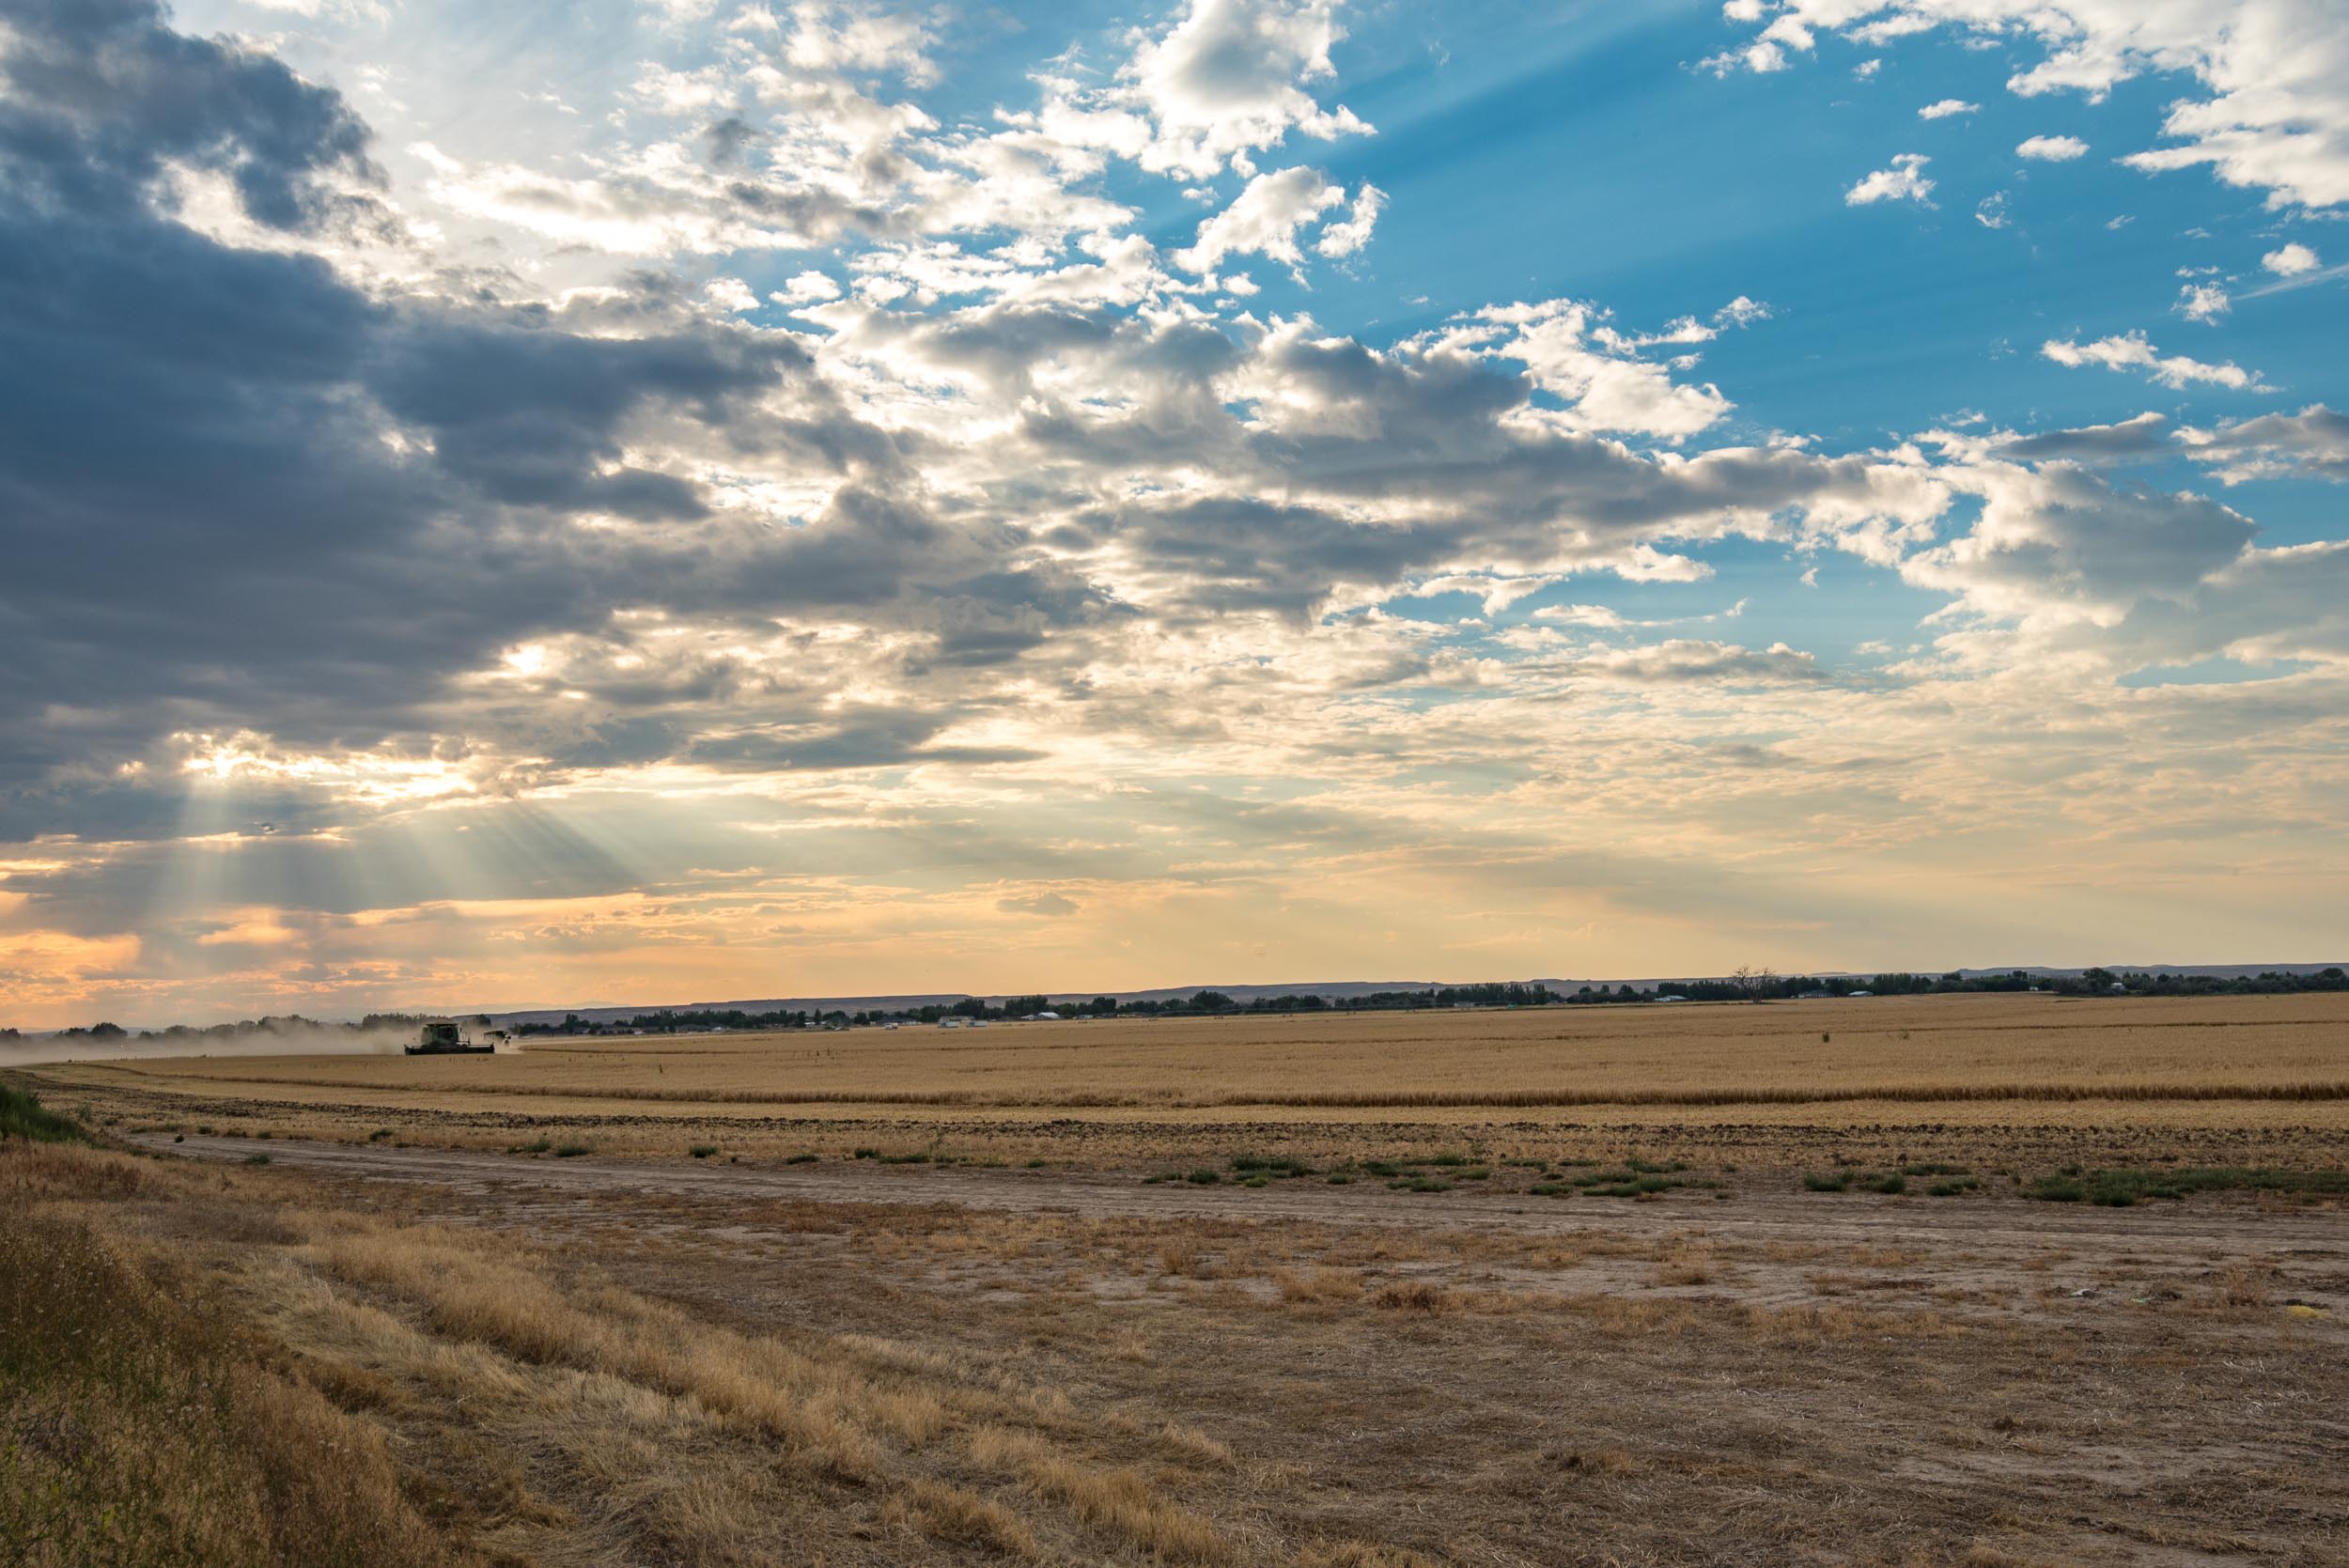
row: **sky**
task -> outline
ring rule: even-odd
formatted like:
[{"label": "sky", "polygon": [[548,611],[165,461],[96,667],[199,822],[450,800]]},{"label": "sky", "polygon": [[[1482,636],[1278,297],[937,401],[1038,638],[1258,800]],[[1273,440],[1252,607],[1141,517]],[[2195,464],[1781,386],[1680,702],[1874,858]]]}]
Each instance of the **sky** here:
[{"label": "sky", "polygon": [[362,1011],[1327,980],[1623,976],[2034,964],[2337,961],[2349,941],[2349,10],[2334,0],[1740,0],[1723,6],[1208,0],[1136,7],[685,0],[16,0],[0,23],[0,1023],[27,1029]]}]

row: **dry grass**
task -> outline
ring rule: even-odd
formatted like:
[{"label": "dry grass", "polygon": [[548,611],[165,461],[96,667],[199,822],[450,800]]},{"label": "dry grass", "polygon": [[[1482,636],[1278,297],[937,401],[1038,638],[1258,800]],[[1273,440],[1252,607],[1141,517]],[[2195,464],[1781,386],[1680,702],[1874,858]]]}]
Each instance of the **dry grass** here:
[{"label": "dry grass", "polygon": [[[2112,1542],[2243,1540],[2244,1555],[2289,1560],[2301,1526],[2349,1501],[2333,1469],[2263,1459],[2260,1487],[2208,1494],[2196,1454],[2239,1452],[2349,1392],[2349,1361],[2334,1324],[2290,1319],[2279,1303],[2317,1287],[2264,1261],[2170,1273],[2168,1308],[2021,1295],[2013,1308],[1949,1305],[1935,1270],[1986,1266],[1920,1248],[1735,1246],[1686,1222],[1639,1237],[1354,1232],[1209,1219],[1159,1222],[652,1196],[522,1214],[501,1200],[371,1185],[341,1193],[283,1168],[174,1167],[82,1148],[0,1156],[0,1193],[40,1224],[77,1223],[124,1255],[168,1257],[217,1282],[217,1311],[292,1406],[254,1406],[288,1443],[349,1447],[336,1491],[429,1523],[425,1545],[347,1560],[428,1560],[432,1552],[597,1565],[1059,1563],[1271,1563],[1301,1568],[1425,1568],[1439,1560],[1545,1561],[1570,1537],[1595,1560],[1950,1561],[2044,1538],[2061,1561],[2128,1561]],[[1827,1260],[1900,1287],[1868,1303],[1786,1299],[1806,1268]],[[2079,1475],[2073,1444],[2125,1448],[2149,1471],[2104,1487]],[[1216,1282],[1160,1285],[1163,1251]],[[1695,1271],[1708,1278],[1703,1297],[1668,1294]]]}]

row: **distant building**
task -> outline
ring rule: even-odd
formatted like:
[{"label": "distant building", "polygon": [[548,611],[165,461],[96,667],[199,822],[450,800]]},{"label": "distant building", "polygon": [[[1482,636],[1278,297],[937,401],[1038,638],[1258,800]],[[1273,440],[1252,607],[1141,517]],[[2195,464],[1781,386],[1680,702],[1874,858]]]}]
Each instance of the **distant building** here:
[{"label": "distant building", "polygon": [[1854,999],[1870,998],[1875,996],[1872,990],[1860,989],[1851,991],[1843,994],[1848,998]]},{"label": "distant building", "polygon": [[1043,1020],[1059,1021],[1061,1017],[1060,1014],[1054,1011],[1043,1011],[1032,1016],[1036,1019]]}]

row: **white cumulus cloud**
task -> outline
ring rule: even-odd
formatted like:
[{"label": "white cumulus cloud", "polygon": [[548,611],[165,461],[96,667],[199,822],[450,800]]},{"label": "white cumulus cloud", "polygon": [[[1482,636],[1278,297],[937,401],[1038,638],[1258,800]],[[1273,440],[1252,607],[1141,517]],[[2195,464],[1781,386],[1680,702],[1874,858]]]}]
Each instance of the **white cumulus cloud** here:
[{"label": "white cumulus cloud", "polygon": [[2034,135],[2018,144],[2015,150],[2017,155],[2026,159],[2051,162],[2067,162],[2078,159],[2088,151],[2088,143],[2078,138],[2067,135]]},{"label": "white cumulus cloud", "polygon": [[1864,205],[1891,200],[1906,199],[1928,205],[1935,182],[1921,173],[1930,159],[1925,155],[1906,153],[1896,155],[1887,168],[1874,171],[1850,188],[1844,197],[1847,205]]},{"label": "white cumulus cloud", "polygon": [[2094,365],[2117,371],[2139,370],[2162,385],[2181,390],[2191,383],[2203,382],[2236,390],[2267,390],[2256,371],[2246,370],[2232,362],[2213,365],[2182,355],[2162,356],[2140,330],[2083,344],[2074,340],[2047,340],[2042,347],[2043,357],[2073,368]]}]

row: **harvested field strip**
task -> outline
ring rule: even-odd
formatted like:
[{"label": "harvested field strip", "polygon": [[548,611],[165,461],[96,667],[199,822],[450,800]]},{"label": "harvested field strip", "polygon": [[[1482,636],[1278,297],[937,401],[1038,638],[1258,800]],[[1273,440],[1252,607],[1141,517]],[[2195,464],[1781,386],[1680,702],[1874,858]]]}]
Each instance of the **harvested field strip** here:
[{"label": "harvested field strip", "polygon": [[[1204,1095],[1173,1090],[1097,1093],[684,1088],[628,1085],[486,1084],[468,1090],[468,1096],[485,1103],[503,1098],[620,1099],[689,1104],[1201,1109],[1264,1107],[1356,1109],[1794,1105],[1877,1101],[1902,1103],[1987,1102],[2160,1102],[2184,1101],[2325,1102],[2349,1100],[2349,1079],[2275,1084],[2080,1082],[1804,1086],[1739,1086],[1657,1089],[1421,1089],[1251,1092]],[[315,1080],[296,1075],[206,1075],[198,1079],[159,1080],[171,1085],[319,1087]],[[378,1093],[445,1096],[446,1089],[351,1085]]]}]

